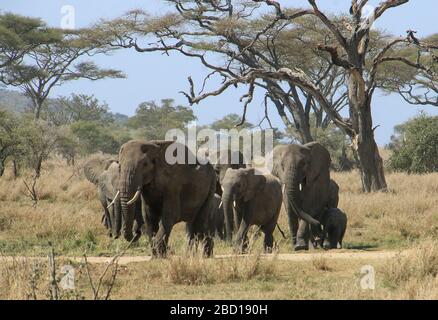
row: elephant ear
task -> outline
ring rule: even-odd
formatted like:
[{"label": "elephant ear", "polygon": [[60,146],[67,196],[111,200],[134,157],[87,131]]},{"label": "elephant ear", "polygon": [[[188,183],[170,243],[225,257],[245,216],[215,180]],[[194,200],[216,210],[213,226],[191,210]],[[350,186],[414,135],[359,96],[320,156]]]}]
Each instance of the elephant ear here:
[{"label": "elephant ear", "polygon": [[264,188],[266,183],[266,178],[262,174],[258,174],[256,173],[254,168],[250,168],[252,169],[246,170],[246,174],[247,184],[245,192],[244,199],[245,202],[250,200],[254,198],[258,192],[263,191]]},{"label": "elephant ear", "polygon": [[306,173],[307,183],[310,184],[316,181],[319,176],[324,173],[329,173],[331,161],[330,155],[328,151],[325,147],[320,144],[316,142],[312,142],[304,145],[304,147],[310,150],[310,158]]},{"label": "elephant ear", "polygon": [[88,181],[96,185],[99,183],[99,177],[113,162],[117,162],[117,158],[114,156],[104,155],[98,154],[100,155],[95,155],[90,158],[84,165],[84,174]]}]

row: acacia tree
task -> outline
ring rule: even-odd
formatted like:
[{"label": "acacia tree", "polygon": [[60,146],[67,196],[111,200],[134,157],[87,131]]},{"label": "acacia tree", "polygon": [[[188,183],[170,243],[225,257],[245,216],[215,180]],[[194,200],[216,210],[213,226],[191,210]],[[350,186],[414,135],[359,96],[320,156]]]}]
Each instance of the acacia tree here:
[{"label": "acacia tree", "polygon": [[59,34],[52,29],[48,28],[40,19],[27,17],[9,13],[0,14],[0,81],[2,81],[2,69],[13,64],[19,64],[23,59],[26,53],[35,48],[42,43],[50,43],[59,40]]},{"label": "acacia tree", "polygon": [[32,111],[36,121],[40,118],[43,106],[53,87],[58,86],[66,82],[79,79],[97,80],[109,77],[114,78],[125,77],[120,71],[109,69],[101,69],[94,63],[90,61],[85,61],[81,58],[85,56],[92,56],[102,53],[106,53],[111,49],[106,47],[100,46],[89,37],[90,30],[82,30],[74,32],[61,30],[52,30],[52,32],[58,34],[58,40],[40,43],[36,46],[26,51],[23,56],[22,63],[15,63],[7,65],[2,71],[3,74],[2,81],[7,84],[19,88],[32,102]]},{"label": "acacia tree", "polygon": [[[175,12],[161,17],[151,17],[139,11],[134,11],[126,17],[103,26],[111,37],[113,45],[132,48],[140,52],[175,51],[200,60],[204,66],[212,70],[196,93],[194,81],[189,77],[190,89],[185,94],[191,104],[195,104],[209,97],[219,95],[231,87],[246,84],[249,90],[241,99],[244,103],[242,121],[244,121],[247,108],[253,99],[256,86],[264,87],[286,125],[284,107],[289,107],[296,127],[301,130],[302,142],[310,139],[305,131],[306,121],[304,110],[309,109],[308,105],[301,107],[298,98],[310,97],[312,102],[325,112],[331,121],[350,137],[361,173],[363,190],[367,192],[387,189],[383,165],[374,136],[374,130],[371,111],[372,99],[377,88],[386,81],[381,75],[386,65],[398,66],[402,65],[418,70],[425,70],[422,64],[407,58],[399,53],[401,49],[409,46],[417,48],[422,44],[414,40],[410,31],[407,38],[381,37],[377,47],[373,41],[372,24],[388,10],[405,4],[409,0],[389,0],[381,2],[370,16],[364,16],[364,10],[367,0],[353,1],[349,15],[338,17],[328,16],[320,10],[315,0],[308,0],[309,9],[283,9],[278,1],[266,0],[227,1],[213,0],[167,0],[175,6]],[[288,52],[294,48],[310,48],[313,56],[326,58],[327,63],[320,73],[314,72],[296,56],[287,63],[280,61],[279,54],[284,46]],[[343,97],[339,90],[346,87],[346,95],[349,107],[349,119],[344,119],[328,94],[321,86],[331,70],[339,71],[346,81],[332,91],[332,82],[328,82],[328,93]],[[312,21],[323,37],[305,35],[297,38],[295,43],[286,36],[281,43],[276,41],[299,25],[304,18],[311,22],[303,29],[312,31]],[[223,79],[216,90],[205,91],[206,83],[215,74]],[[148,46],[139,42],[143,37],[151,43],[151,36],[157,40]],[[226,58],[217,64],[217,55]],[[302,94],[293,92],[298,87]],[[271,14],[266,14],[268,8],[272,9]]]},{"label": "acacia tree", "polygon": [[[251,1],[241,2],[242,7],[233,17],[233,21],[225,19],[221,22],[217,16],[201,15],[208,5],[213,6],[209,12],[219,11],[219,16],[224,14],[223,10],[208,1],[196,2],[196,6],[187,8],[183,5],[190,3],[185,1],[169,1],[176,5],[178,13],[152,18],[141,10],[132,11],[127,16],[100,25],[101,31],[99,37],[100,41],[106,41],[117,47],[133,48],[139,52],[168,51],[177,51],[189,57],[197,58],[211,71],[204,80],[200,92],[204,91],[208,81],[218,76],[225,79],[232,78],[250,69],[259,69],[276,70],[285,66],[290,67],[298,61],[321,90],[336,113],[346,106],[345,78],[340,69],[332,64],[329,59],[316,50],[317,39],[322,40],[330,35],[324,30],[315,26],[319,22],[315,19],[302,19],[293,24],[287,21],[272,24],[273,14],[268,14],[257,19],[249,19],[255,4]],[[259,87],[266,91],[265,100],[265,120],[271,125],[267,109],[269,100],[274,104],[286,128],[297,130],[302,143],[313,142],[309,121],[312,111],[316,116],[315,126],[326,128],[330,119],[313,96],[292,83],[281,83],[272,78],[254,82],[254,88]],[[141,38],[150,42],[150,37],[155,37],[156,45],[145,46],[140,43]],[[221,57],[219,64],[209,61],[210,54]],[[246,121],[246,111],[236,124],[240,126]],[[189,30],[193,23],[200,26],[199,30]],[[208,28],[198,20],[208,21]],[[190,104],[197,103],[202,99],[195,102],[189,99]]]}]

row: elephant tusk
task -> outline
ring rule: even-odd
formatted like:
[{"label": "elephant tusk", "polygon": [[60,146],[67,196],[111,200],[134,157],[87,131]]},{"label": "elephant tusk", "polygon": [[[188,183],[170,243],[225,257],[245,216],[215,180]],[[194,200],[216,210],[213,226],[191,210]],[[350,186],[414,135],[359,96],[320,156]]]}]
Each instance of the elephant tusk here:
[{"label": "elephant tusk", "polygon": [[301,182],[299,185],[299,189],[301,192],[303,188]]},{"label": "elephant tusk", "polygon": [[131,200],[127,202],[127,205],[130,205],[136,202],[139,197],[141,193],[140,190],[136,190],[138,191],[136,192]]},{"label": "elephant tusk", "polygon": [[108,209],[114,204],[117,199],[119,195],[120,191],[117,191],[117,192],[114,198],[111,203],[107,206],[107,210]]},{"label": "elephant tusk", "polygon": [[221,201],[218,207],[220,209],[221,208],[223,204],[222,201]]},{"label": "elephant tusk", "polygon": [[236,208],[236,203],[237,202],[233,201],[233,207]]}]

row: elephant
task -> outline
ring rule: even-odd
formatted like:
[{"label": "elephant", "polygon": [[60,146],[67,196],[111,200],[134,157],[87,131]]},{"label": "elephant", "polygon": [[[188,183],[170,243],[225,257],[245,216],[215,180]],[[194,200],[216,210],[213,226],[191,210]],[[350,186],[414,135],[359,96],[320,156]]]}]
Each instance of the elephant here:
[{"label": "elephant", "polygon": [[329,197],[328,208],[336,208],[338,207],[339,199],[339,185],[332,179],[330,180],[329,191]]},{"label": "elephant", "polygon": [[324,214],[321,221],[323,228],[322,238],[323,248],[326,249],[338,249],[338,243],[341,249],[344,235],[346,230],[347,224],[347,217],[345,213],[341,210],[337,208],[329,208]]},{"label": "elephant", "polygon": [[[120,173],[119,188],[123,220],[122,231],[124,237],[128,242],[133,239],[132,228],[135,215],[132,204],[141,197],[149,209],[145,217],[145,223],[152,237],[152,252],[155,257],[162,257],[166,255],[169,236],[174,225],[182,221],[186,222],[186,228],[189,238],[189,249],[198,241],[203,241],[205,255],[209,256],[213,255],[213,240],[208,232],[209,216],[213,204],[216,185],[216,176],[213,168],[210,163],[198,160],[185,145],[172,141],[152,140],[154,141],[130,140],[121,146],[119,154]],[[185,155],[184,161],[177,161],[181,154]],[[194,163],[187,162],[191,159],[195,159]]]},{"label": "elephant", "polygon": [[231,226],[230,222],[233,203],[234,201],[237,207],[241,209],[240,225],[236,237],[236,246],[239,252],[245,251],[247,246],[247,234],[248,230],[251,225],[259,225],[264,234],[264,246],[265,252],[271,252],[273,245],[273,232],[276,226],[282,202],[282,189],[280,181],[275,177],[269,174],[264,175],[252,168],[246,169],[228,169],[223,179],[222,184],[223,188],[222,201],[224,209],[225,221],[227,235],[231,233]]},{"label": "elephant", "polygon": [[[209,160],[212,164],[216,174],[217,179],[216,188],[216,194],[222,197],[222,188],[221,184],[227,170],[230,168],[234,169],[245,168],[247,167],[245,159],[243,155],[240,151],[233,151],[230,149],[226,150],[219,150],[214,154],[209,156]],[[234,214],[231,222],[233,232],[237,230],[239,226],[239,222],[237,220],[237,214],[233,207]],[[232,234],[227,234],[225,229],[225,237],[228,242],[232,242],[231,241]]]},{"label": "elephant", "polygon": [[[88,180],[97,186],[98,197],[103,209],[102,223],[108,230],[108,235],[117,239],[121,235],[118,231],[122,222],[121,207],[119,196],[117,189],[119,181],[119,165],[116,157],[108,155],[96,155],[87,161],[84,165],[84,173],[87,179]],[[136,201],[136,224],[134,227],[137,238],[138,239],[140,235],[140,230],[143,224],[141,201]]]},{"label": "elephant", "polygon": [[303,145],[278,145],[273,150],[272,174],[280,179],[281,183],[285,185],[283,199],[289,222],[289,226],[292,237],[292,245],[295,250],[308,250],[308,246],[310,237],[309,224],[317,234],[321,229],[320,218],[328,206],[330,195],[330,166],[331,160],[330,155],[326,148],[317,142],[313,142]]},{"label": "elephant", "polygon": [[[111,227],[110,218],[110,213],[108,209],[110,203],[115,195],[112,189],[111,183],[109,176],[106,172],[112,164],[117,163],[117,159],[115,156],[109,155],[98,154],[93,156],[88,160],[85,163],[83,168],[86,179],[92,183],[97,186],[98,197],[103,209],[102,222],[109,231],[109,235],[111,236],[113,231]],[[105,176],[101,181],[101,175],[105,172]],[[110,199],[110,202],[107,201]]]},{"label": "elephant", "polygon": [[[330,180],[329,191],[329,199],[328,204],[326,209],[328,210],[331,208],[336,208],[338,207],[339,199],[339,187],[337,183],[332,179]],[[312,236],[311,234],[311,239],[314,248],[320,247],[322,248],[324,247],[323,242],[323,235],[320,229],[311,228]],[[323,216],[325,215],[327,211],[326,210]]]},{"label": "elephant", "polygon": [[217,194],[214,195],[214,200],[212,210],[210,211],[210,215],[209,226],[210,234],[213,236],[217,235],[221,240],[224,240],[224,212],[221,199],[221,196]]}]

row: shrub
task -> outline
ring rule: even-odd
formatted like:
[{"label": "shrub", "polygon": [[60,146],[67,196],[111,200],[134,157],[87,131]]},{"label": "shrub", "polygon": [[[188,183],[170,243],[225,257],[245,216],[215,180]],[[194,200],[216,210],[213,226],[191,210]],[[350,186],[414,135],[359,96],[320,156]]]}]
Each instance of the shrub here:
[{"label": "shrub", "polygon": [[395,127],[395,134],[391,139],[391,143],[387,146],[392,152],[389,162],[389,168],[393,170],[419,174],[437,172],[438,170],[438,117],[431,117],[422,113],[417,117],[408,121],[401,125]]}]

